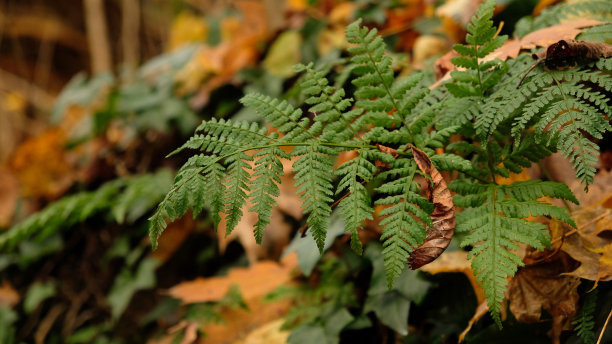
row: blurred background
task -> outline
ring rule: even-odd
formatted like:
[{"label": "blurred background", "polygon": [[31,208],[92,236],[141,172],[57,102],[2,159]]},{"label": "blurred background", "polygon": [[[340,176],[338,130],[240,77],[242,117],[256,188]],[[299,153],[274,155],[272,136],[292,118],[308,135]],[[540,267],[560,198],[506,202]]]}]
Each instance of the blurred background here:
[{"label": "blurred background", "polygon": [[[255,244],[251,229],[256,220],[246,215],[230,237],[214,231],[209,214],[193,220],[189,215],[169,225],[154,252],[147,237],[147,217],[170,188],[177,169],[189,158],[187,153],[164,158],[189,138],[201,120],[213,117],[260,121],[256,113],[242,108],[238,99],[251,90],[300,103],[293,64],[313,62],[327,68],[335,85],[350,88],[350,69],[346,67],[344,27],[359,17],[368,26],[378,28],[393,55],[397,75],[422,68],[431,82],[446,71],[433,69],[435,61],[464,39],[467,24],[481,2],[477,0],[65,0],[4,0],[0,2],[0,230],[0,343],[287,343],[369,342],[376,343],[455,342],[478,306],[470,273],[433,276],[407,271],[394,291],[385,289],[376,221],[362,233],[367,252],[361,258],[348,250],[341,223],[333,222],[326,254],[321,258],[312,240],[300,240],[301,204],[293,189],[289,165],[281,187],[279,203],[261,246]],[[495,22],[504,22],[502,33],[513,34],[521,17],[538,15],[542,9],[561,1],[499,0]],[[487,342],[491,320],[474,329]],[[546,327],[536,324],[530,329],[546,343]],[[523,30],[534,22],[527,20],[520,23]]]}]

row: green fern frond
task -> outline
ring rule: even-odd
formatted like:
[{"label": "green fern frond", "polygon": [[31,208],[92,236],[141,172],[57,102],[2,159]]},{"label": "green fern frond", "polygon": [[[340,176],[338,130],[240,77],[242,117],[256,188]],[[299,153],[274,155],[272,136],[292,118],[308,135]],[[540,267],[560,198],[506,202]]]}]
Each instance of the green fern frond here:
[{"label": "green fern frond", "polygon": [[370,197],[364,184],[369,183],[377,170],[376,166],[365,158],[368,154],[363,150],[358,150],[358,156],[344,163],[337,169],[336,174],[341,177],[336,190],[336,195],[346,192],[347,196],[342,199],[339,204],[345,223],[345,231],[351,235],[351,248],[358,254],[362,254],[362,245],[358,235],[358,229],[362,227],[365,220],[372,220],[374,211],[371,205]]},{"label": "green fern frond", "polygon": [[412,251],[425,240],[425,226],[433,225],[429,216],[434,206],[425,198],[419,194],[420,186],[414,179],[417,169],[416,163],[412,160],[399,158],[393,162],[391,170],[384,173],[379,177],[389,180],[375,190],[385,196],[377,200],[375,204],[387,206],[379,214],[383,219],[379,222],[383,229],[381,239],[383,243],[383,254],[385,262],[385,269],[388,287],[392,287],[394,279],[401,274]]},{"label": "green fern frond", "polygon": [[516,182],[509,185],[490,185],[473,184],[463,181],[456,181],[448,186],[458,194],[455,198],[455,205],[467,207],[457,217],[457,231],[468,233],[462,242],[462,246],[474,246],[467,257],[472,260],[472,266],[478,281],[482,285],[492,315],[497,324],[501,327],[500,311],[507,283],[507,278],[514,275],[518,266],[524,266],[516,252],[519,242],[541,250],[549,245],[550,239],[545,225],[537,222],[530,222],[524,219],[529,216],[549,216],[566,222],[575,227],[575,224],[565,210],[537,200],[544,195],[576,201],[570,190],[564,184],[538,181]]},{"label": "green fern frond", "polygon": [[[390,56],[385,56],[385,44],[381,36],[377,36],[377,28],[371,29],[359,26],[362,20],[358,20],[346,27],[346,35],[348,42],[356,45],[348,49],[352,56],[350,61],[358,67],[353,68],[353,73],[359,76],[351,82],[357,87],[355,94],[357,101],[355,105],[359,108],[366,110],[369,121],[374,124],[389,127],[400,125],[404,114],[388,115],[393,109],[400,110],[391,90],[394,79]],[[399,96],[402,87],[396,90],[395,95]]]},{"label": "green fern frond", "polygon": [[265,95],[254,93],[250,93],[241,98],[240,102],[246,106],[252,108],[261,115],[273,126],[279,129],[277,131],[286,135],[281,139],[285,142],[298,141],[302,141],[313,136],[313,134],[308,132],[310,121],[307,117],[302,117],[302,112],[299,108],[295,108],[290,104],[283,100],[279,100]]},{"label": "green fern frond", "polygon": [[224,180],[225,192],[224,198],[226,218],[226,235],[230,234],[238,223],[243,215],[242,208],[246,203],[250,185],[250,167],[249,163],[254,158],[242,152],[227,158],[228,165],[226,179]]},{"label": "green fern frond", "polygon": [[324,247],[325,239],[328,227],[328,219],[331,213],[331,207],[330,205],[333,201],[333,189],[332,178],[333,162],[329,155],[332,151],[325,147],[317,144],[317,141],[312,141],[311,145],[297,147],[293,150],[292,155],[300,157],[293,165],[295,185],[302,201],[304,210],[308,215],[307,222],[319,249],[322,253]]},{"label": "green fern frond", "polygon": [[595,343],[595,333],[594,331],[595,323],[593,315],[597,306],[598,290],[596,289],[586,296],[579,311],[573,318],[571,323],[574,327],[574,330],[579,338],[585,343]]},{"label": "green fern frond", "polygon": [[520,142],[519,134],[523,132],[527,126],[533,126],[536,132],[542,137],[547,137],[547,143],[556,142],[556,148],[571,161],[578,177],[587,187],[592,183],[596,170],[594,166],[597,162],[599,154],[599,148],[586,136],[601,139],[604,133],[611,131],[612,127],[606,119],[610,112],[606,97],[589,85],[585,87],[585,82],[589,82],[607,89],[612,87],[612,81],[609,75],[604,75],[600,72],[580,71],[576,72],[560,71],[540,72],[546,76],[545,78],[533,77],[538,80],[530,82],[526,88],[530,94],[535,89],[540,89],[537,97],[526,104],[521,114],[514,119],[512,132],[515,137],[515,145]]},{"label": "green fern frond", "polygon": [[264,230],[270,222],[271,214],[272,209],[276,203],[274,197],[281,195],[278,186],[281,181],[280,177],[284,175],[282,163],[279,158],[283,158],[288,159],[289,157],[283,150],[278,147],[271,147],[254,154],[255,162],[255,166],[253,175],[254,179],[253,183],[251,197],[253,205],[249,210],[258,214],[258,219],[255,225],[254,233],[257,243],[261,243]]},{"label": "green fern frond", "polygon": [[139,218],[146,212],[153,208],[164,196],[171,184],[172,176],[169,170],[162,169],[155,173],[123,178],[105,183],[95,191],[83,192],[72,195],[66,196],[57,201],[52,203],[39,212],[34,214],[0,234],[0,250],[10,250],[24,240],[35,241],[40,241],[58,232],[64,228],[68,228],[78,223],[83,222],[97,214],[104,213],[112,214],[115,222],[122,223],[126,221],[131,223]]},{"label": "green fern frond", "polygon": [[315,115],[314,121],[325,124],[322,133],[319,137],[322,141],[334,142],[345,142],[355,138],[357,132],[359,132],[362,128],[361,110],[357,109],[346,111],[352,104],[352,98],[345,98],[345,93],[344,89],[336,89],[335,87],[329,86],[329,82],[322,72],[313,70],[311,66],[298,65],[296,69],[298,72],[305,71],[306,73],[300,85],[303,94],[307,96],[305,103],[311,105],[309,111]]},{"label": "green fern frond", "polygon": [[[496,36],[497,29],[493,25],[492,19],[495,4],[495,0],[486,0],[479,8],[468,26],[468,33],[466,37],[467,45],[456,44],[453,49],[461,55],[450,60],[455,66],[465,68],[465,70],[457,70],[450,72],[454,82],[444,84],[447,89],[457,98],[473,97],[483,98],[486,92],[498,83],[507,71],[507,66],[505,62],[498,59],[483,59],[497,48],[501,47],[506,40],[508,36]],[[489,135],[494,131],[496,126],[501,120],[494,111],[478,111],[474,125],[476,132],[483,141],[483,145],[486,146]]]}]

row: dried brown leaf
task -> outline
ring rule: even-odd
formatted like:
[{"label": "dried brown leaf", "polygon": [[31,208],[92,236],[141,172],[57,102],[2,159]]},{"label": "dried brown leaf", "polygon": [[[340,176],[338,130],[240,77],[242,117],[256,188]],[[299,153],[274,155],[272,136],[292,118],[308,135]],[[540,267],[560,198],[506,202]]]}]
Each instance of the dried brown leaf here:
[{"label": "dried brown leaf", "polygon": [[[584,28],[606,24],[606,22],[588,19],[578,19],[535,31],[525,36],[521,39],[511,39],[506,41],[504,45],[493,52],[483,59],[483,61],[491,60],[496,58],[504,61],[510,58],[516,58],[522,49],[532,49],[539,46],[542,47],[548,46],[561,40],[570,40],[575,38],[578,34],[582,33]],[[450,72],[457,68],[449,61],[453,57],[458,55],[454,50],[438,59],[434,65],[434,70],[437,82],[429,88],[434,88],[438,86],[444,81],[450,78]]]},{"label": "dried brown leaf", "polygon": [[434,205],[434,210],[430,216],[433,223],[433,227],[428,227],[424,243],[417,247],[411,254],[408,260],[412,269],[417,269],[422,266],[431,262],[441,255],[450,243],[456,226],[455,209],[451,193],[445,181],[440,173],[435,167],[429,158],[426,153],[414,147],[411,147],[414,158],[420,170],[431,177],[432,181],[428,184],[429,190],[429,199]]},{"label": "dried brown leaf", "polygon": [[599,281],[608,281],[612,280],[612,254],[612,241],[609,234],[612,230],[612,212],[598,205],[575,211],[572,216],[578,226],[578,230],[568,230],[565,234],[563,244],[560,249],[571,256],[570,257],[581,264],[578,268],[566,274],[572,276],[578,277],[594,281],[596,286]]},{"label": "dried brown leaf", "polygon": [[553,317],[552,338],[554,343],[560,343],[560,337],[564,324],[576,314],[579,298],[577,291],[580,279],[573,276],[564,276],[560,274],[566,270],[561,260],[549,263],[545,263],[520,269],[508,285],[508,298],[510,302],[510,309],[519,322],[535,322],[540,320],[542,309],[546,310]]}]

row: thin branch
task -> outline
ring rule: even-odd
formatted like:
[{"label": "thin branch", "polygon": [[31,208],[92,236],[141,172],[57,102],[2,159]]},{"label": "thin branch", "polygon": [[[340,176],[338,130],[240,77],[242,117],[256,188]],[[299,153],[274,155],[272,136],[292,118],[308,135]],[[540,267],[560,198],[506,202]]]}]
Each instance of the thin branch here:
[{"label": "thin branch", "polygon": [[112,66],[111,51],[108,36],[103,0],[84,0],[84,11],[91,64],[91,72],[95,74],[111,71]]},{"label": "thin branch", "polygon": [[603,337],[603,335],[610,319],[612,315],[612,309],[611,309],[608,315],[601,331],[597,342],[596,344],[600,344],[601,341]]}]

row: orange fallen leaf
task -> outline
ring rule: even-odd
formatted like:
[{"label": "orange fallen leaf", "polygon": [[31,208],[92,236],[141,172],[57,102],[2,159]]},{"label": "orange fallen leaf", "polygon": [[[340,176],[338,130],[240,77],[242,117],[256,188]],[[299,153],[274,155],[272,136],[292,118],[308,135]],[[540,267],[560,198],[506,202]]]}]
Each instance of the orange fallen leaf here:
[{"label": "orange fallen leaf", "polygon": [[235,268],[229,271],[228,276],[221,276],[206,278],[198,278],[192,281],[187,282],[183,282],[169,289],[168,294],[181,300],[186,304],[204,302],[218,301],[223,298],[233,285],[238,285],[243,298],[248,301],[249,300],[260,298],[282,284],[288,283],[292,279],[291,272],[297,265],[297,254],[289,254],[280,264],[272,261],[264,261],[258,262],[246,268]]},{"label": "orange fallen leaf", "polygon": [[16,290],[12,286],[9,282],[3,282],[0,286],[0,306],[6,306],[10,308],[14,306],[20,301],[20,297]]},{"label": "orange fallen leaf", "polygon": [[171,258],[176,251],[192,232],[195,227],[195,222],[190,213],[178,220],[170,223],[168,225],[160,237],[158,246],[156,250],[151,252],[150,255],[162,262],[164,262]]},{"label": "orange fallen leaf", "polygon": [[[286,332],[278,332],[274,333],[274,329],[271,330],[272,334],[264,337],[263,333],[261,338],[251,332],[259,330],[263,332],[260,328],[274,320],[278,327],[285,321],[278,319],[283,317],[290,306],[290,302],[286,300],[277,302],[264,302],[257,300],[247,301],[248,310],[241,308],[236,309],[226,308],[221,311],[220,315],[224,320],[224,324],[216,323],[209,323],[202,327],[202,331],[207,335],[200,343],[234,344],[238,343],[251,344],[261,343],[264,344],[272,344],[278,342],[274,340],[285,339],[282,343],[286,343],[286,339],[290,333]],[[263,339],[268,339],[265,341],[259,341]]]},{"label": "orange fallen leaf", "polygon": [[488,304],[485,300],[484,302],[480,303],[477,308],[474,315],[473,316],[468,323],[468,324],[464,330],[460,334],[458,340],[459,343],[462,343],[464,341],[465,337],[469,332],[474,324],[481,318],[488,313],[489,309]]},{"label": "orange fallen leaf", "polygon": [[75,179],[75,171],[70,162],[70,155],[66,150],[65,145],[67,144],[66,136],[62,130],[58,129],[50,129],[42,134],[28,140],[18,147],[14,154],[12,162],[12,166],[21,181],[24,194],[38,198],[52,199],[56,198],[62,194],[71,186]]}]

